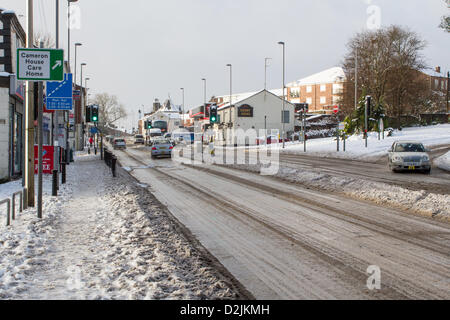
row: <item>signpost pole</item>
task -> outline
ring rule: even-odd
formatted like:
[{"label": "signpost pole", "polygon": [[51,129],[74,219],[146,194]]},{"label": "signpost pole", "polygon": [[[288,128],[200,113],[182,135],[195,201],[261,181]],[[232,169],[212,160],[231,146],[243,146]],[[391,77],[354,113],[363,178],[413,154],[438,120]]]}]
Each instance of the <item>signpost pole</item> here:
[{"label": "signpost pole", "polygon": [[[42,192],[43,183],[42,179],[43,171],[43,112],[43,82],[39,80],[38,87],[38,195],[37,214],[39,219],[43,218],[42,217]],[[43,48],[43,42],[40,42],[40,48]]]},{"label": "signpost pole", "polygon": [[[28,207],[34,207],[35,203],[34,171],[34,107],[33,90],[34,84],[30,81],[26,81],[25,122],[25,169],[25,187],[27,191]],[[33,48],[33,0],[27,0],[27,48]]]}]

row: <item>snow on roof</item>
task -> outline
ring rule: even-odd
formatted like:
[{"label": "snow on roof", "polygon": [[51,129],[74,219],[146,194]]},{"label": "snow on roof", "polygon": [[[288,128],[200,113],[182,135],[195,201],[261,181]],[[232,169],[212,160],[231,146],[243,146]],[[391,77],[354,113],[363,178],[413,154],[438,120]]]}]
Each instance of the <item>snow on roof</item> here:
[{"label": "snow on roof", "polygon": [[323,71],[309,76],[290,83],[286,86],[291,87],[297,87],[303,85],[313,84],[332,83],[341,81],[345,80],[345,73],[341,67],[334,67]]},{"label": "snow on roof", "polygon": [[11,74],[7,72],[0,72],[0,76],[5,77],[9,77]]},{"label": "snow on roof", "polygon": [[[263,92],[266,91],[273,94],[274,95],[281,99],[282,93],[282,89],[271,90],[267,90],[263,89],[263,90],[251,93],[247,93],[239,95],[239,98],[241,99],[235,100],[233,99],[233,105],[235,105],[253,96]],[[231,103],[227,102],[223,104],[218,106],[218,110],[221,110],[229,107]],[[277,91],[279,91],[279,94],[276,94]],[[286,103],[291,103],[287,101],[286,99]],[[235,96],[232,97],[234,98]]]},{"label": "snow on roof", "polygon": [[15,14],[15,11],[11,10],[6,10],[2,11],[2,14]]}]

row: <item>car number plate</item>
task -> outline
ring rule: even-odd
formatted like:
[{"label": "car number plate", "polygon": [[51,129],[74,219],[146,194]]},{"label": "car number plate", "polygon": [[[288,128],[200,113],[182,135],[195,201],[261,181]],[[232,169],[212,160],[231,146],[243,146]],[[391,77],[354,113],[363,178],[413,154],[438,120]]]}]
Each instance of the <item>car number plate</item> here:
[{"label": "car number plate", "polygon": [[167,148],[165,147],[159,147],[159,149],[163,150]]},{"label": "car number plate", "polygon": [[415,170],[415,166],[409,166],[408,169],[411,170]]}]

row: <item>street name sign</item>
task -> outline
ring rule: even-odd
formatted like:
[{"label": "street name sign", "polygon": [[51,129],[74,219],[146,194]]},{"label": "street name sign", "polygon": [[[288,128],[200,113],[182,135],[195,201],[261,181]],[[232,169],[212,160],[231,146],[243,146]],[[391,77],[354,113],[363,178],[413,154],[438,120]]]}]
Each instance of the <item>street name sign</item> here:
[{"label": "street name sign", "polygon": [[64,75],[64,81],[58,82],[52,82],[54,81],[47,82],[46,89],[46,110],[72,110],[73,102],[73,94],[72,85],[73,78],[71,73]]},{"label": "street name sign", "polygon": [[21,48],[17,50],[17,68],[18,80],[35,81],[63,81],[64,77],[63,63],[64,59],[64,54],[62,49],[27,49]]}]

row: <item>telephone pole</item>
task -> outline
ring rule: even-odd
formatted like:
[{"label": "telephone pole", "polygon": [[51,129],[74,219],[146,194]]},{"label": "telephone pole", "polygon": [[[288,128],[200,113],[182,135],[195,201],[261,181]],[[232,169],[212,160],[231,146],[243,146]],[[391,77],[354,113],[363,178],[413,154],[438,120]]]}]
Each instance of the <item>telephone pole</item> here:
[{"label": "telephone pole", "polygon": [[[35,207],[34,164],[34,137],[35,133],[34,122],[34,83],[31,81],[26,81],[25,113],[25,169],[25,187],[27,191],[27,201],[29,207]],[[33,0],[27,0],[27,30],[26,41],[27,48],[33,48]]]}]

